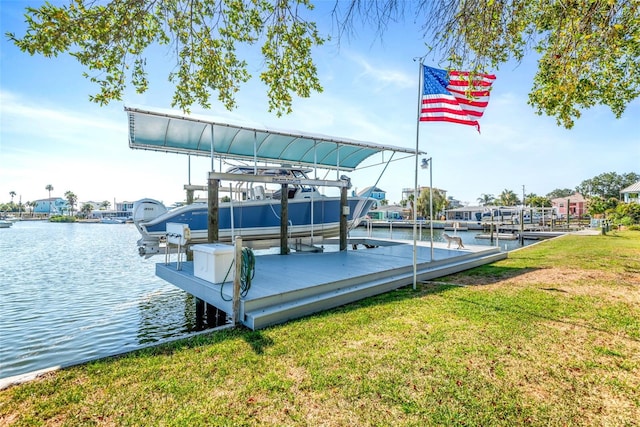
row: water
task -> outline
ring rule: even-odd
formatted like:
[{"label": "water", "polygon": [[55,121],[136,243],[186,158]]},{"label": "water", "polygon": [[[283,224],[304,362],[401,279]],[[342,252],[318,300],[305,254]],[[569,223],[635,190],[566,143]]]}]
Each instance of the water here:
[{"label": "water", "polygon": [[22,221],[0,232],[0,379],[53,366],[66,365],[89,359],[111,355],[141,347],[146,344],[195,331],[195,304],[193,298],[183,291],[155,276],[155,265],[161,258],[144,260],[137,255],[136,241],[139,237],[133,224],[64,224],[35,221]]},{"label": "water", "polygon": [[[129,351],[160,340],[185,336],[196,330],[194,297],[155,276],[155,263],[163,261],[161,256],[145,260],[138,256],[136,244],[139,235],[133,224],[63,224],[35,221],[22,221],[0,232],[0,379],[53,366],[65,366],[87,360]],[[465,244],[489,245],[489,241],[474,239],[477,232],[458,232]],[[412,239],[412,229],[394,229],[392,237],[398,239]],[[520,245],[515,241],[500,241],[501,249],[510,250]],[[374,236],[390,237],[389,229],[374,229]],[[360,228],[352,232],[351,236],[366,236],[366,229]],[[434,230],[434,241],[443,241],[442,230]],[[429,240],[429,228],[423,230],[423,240]]]}]

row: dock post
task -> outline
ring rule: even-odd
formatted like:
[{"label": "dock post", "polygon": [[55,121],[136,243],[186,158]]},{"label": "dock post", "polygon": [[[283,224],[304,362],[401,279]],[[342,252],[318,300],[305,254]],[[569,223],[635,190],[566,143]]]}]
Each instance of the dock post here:
[{"label": "dock post", "polygon": [[521,208],[520,215],[520,229],[519,242],[521,246],[524,245],[524,239],[523,235],[524,231],[524,205],[522,210]]},{"label": "dock post", "polygon": [[208,178],[208,243],[213,243],[219,241],[219,207],[218,196],[220,180],[218,179],[214,179]]},{"label": "dock post", "polygon": [[289,253],[288,242],[288,183],[281,183],[281,210],[280,221],[281,219],[280,228],[280,242],[281,240],[280,249],[280,254],[285,255]]},{"label": "dock post", "polygon": [[340,210],[340,251],[343,251],[347,249],[347,219],[349,207],[347,203],[347,187],[341,187]]},{"label": "dock post", "polygon": [[196,330],[200,331],[204,329],[204,322],[205,306],[205,302],[202,300],[196,297],[195,301],[196,307],[195,315],[196,317]]},{"label": "dock post", "polygon": [[491,210],[491,214],[490,233],[490,243],[492,246],[494,239],[493,231],[494,227],[494,221],[493,210]]},{"label": "dock post", "polygon": [[234,244],[235,254],[234,258],[235,260],[235,271],[233,285],[233,300],[232,304],[233,314],[233,326],[237,325],[240,319],[239,318],[240,294],[241,292],[240,287],[241,275],[242,253],[242,239],[240,236],[236,236]]},{"label": "dock post", "polygon": [[219,318],[221,310],[214,306],[206,302],[205,310],[207,327],[211,328],[221,326]]}]

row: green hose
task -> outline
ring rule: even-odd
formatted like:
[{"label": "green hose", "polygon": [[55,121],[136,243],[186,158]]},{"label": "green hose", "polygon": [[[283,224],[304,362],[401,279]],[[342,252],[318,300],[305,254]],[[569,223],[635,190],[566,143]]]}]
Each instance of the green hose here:
[{"label": "green hose", "polygon": [[[251,248],[243,247],[241,253],[240,283],[240,296],[245,298],[251,286],[251,282],[255,274],[255,256]],[[231,264],[220,288],[220,296],[225,301],[230,301],[233,299],[226,299],[223,294],[223,287],[235,263],[235,258]]]}]

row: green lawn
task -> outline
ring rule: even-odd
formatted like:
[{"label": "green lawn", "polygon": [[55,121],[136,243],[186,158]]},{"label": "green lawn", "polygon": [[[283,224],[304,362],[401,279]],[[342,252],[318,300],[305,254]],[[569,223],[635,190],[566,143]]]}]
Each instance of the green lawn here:
[{"label": "green lawn", "polygon": [[595,236],[567,236],[510,253],[509,259],[420,285],[417,292],[408,287],[330,311],[259,331],[231,329],[52,373],[33,382],[0,391],[0,425],[230,425],[378,426],[397,425],[537,425],[632,426],[640,424],[640,232],[627,231]]}]

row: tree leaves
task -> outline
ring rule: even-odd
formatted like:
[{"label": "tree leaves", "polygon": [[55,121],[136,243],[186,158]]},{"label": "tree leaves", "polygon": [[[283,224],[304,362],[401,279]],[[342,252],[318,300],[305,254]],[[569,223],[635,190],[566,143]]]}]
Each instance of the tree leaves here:
[{"label": "tree leaves", "polygon": [[587,197],[597,196],[603,199],[618,198],[620,197],[620,192],[626,187],[640,181],[640,175],[633,172],[623,174],[619,174],[615,172],[606,172],[592,178],[584,180],[576,187],[576,191]]},{"label": "tree leaves", "polygon": [[617,118],[621,116],[628,103],[640,95],[640,75],[638,67],[640,56],[640,28],[639,1],[594,1],[559,3],[554,14],[539,12],[538,25],[549,30],[538,44],[538,51],[542,53],[539,63],[539,69],[534,79],[534,86],[528,102],[535,107],[538,113],[557,117],[557,123],[571,129],[575,119],[581,116],[580,110],[600,104],[608,106]]},{"label": "tree leaves", "polygon": [[[237,54],[239,45],[250,46],[260,43],[265,68],[260,74],[269,95],[269,110],[279,115],[291,112],[293,95],[307,97],[322,90],[312,56],[314,48],[325,43],[314,23],[301,18],[313,7],[309,0],[111,0],[97,5],[93,0],[70,0],[69,5],[58,7],[47,3],[39,8],[26,8],[27,33],[21,38],[9,32],[8,37],[24,52],[52,57],[67,52],[87,67],[86,77],[99,86],[99,92],[89,98],[102,105],[121,98],[128,82],[140,93],[149,89],[145,52],[153,45],[171,45],[176,65],[168,78],[175,86],[172,105],[186,111],[196,103],[208,109],[212,92],[229,110],[236,106],[235,96],[242,84],[251,78],[248,62]],[[520,62],[529,52],[539,54],[538,67],[529,96],[529,103],[538,113],[555,117],[558,124],[570,129],[583,110],[598,105],[607,105],[616,117],[620,117],[629,103],[640,95],[640,0],[558,0],[549,2],[522,0],[467,1],[455,0],[421,0],[413,10],[401,0],[351,0],[342,18],[334,8],[341,35],[357,16],[384,32],[387,22],[412,11],[421,24],[430,49],[453,68],[463,68],[482,73],[512,59]]]},{"label": "tree leaves", "polygon": [[187,112],[194,103],[209,109],[211,93],[216,93],[219,101],[229,110],[236,106],[235,96],[241,85],[251,78],[247,61],[237,55],[239,44],[250,46],[263,41],[262,51],[267,68],[259,76],[267,86],[270,97],[269,110],[279,115],[291,111],[292,93],[304,98],[322,90],[311,55],[312,48],[323,43],[314,23],[305,22],[300,16],[313,7],[307,0],[278,0],[274,3],[264,0],[113,0],[100,4],[87,0],[71,0],[67,6],[55,6],[48,3],[39,8],[27,8],[25,16],[28,28],[22,39],[11,33],[6,35],[24,52],[52,57],[67,52],[88,69],[83,75],[99,87],[99,92],[90,96],[90,100],[102,105],[122,99],[124,90],[130,83],[139,94],[149,89],[146,52],[153,46],[168,45],[174,53],[175,65],[168,78],[176,86],[171,105]]},{"label": "tree leaves", "polygon": [[[640,0],[565,0],[543,1],[517,0],[474,1],[450,0],[421,0],[416,7],[416,21],[421,22],[430,51],[453,69],[469,69],[475,72],[487,72],[512,59],[520,62],[529,52],[540,55],[537,72],[529,96],[529,103],[538,113],[555,117],[558,124],[570,129],[583,110],[598,105],[607,105],[618,119],[629,103],[640,95]],[[358,7],[369,0],[351,0],[347,16],[335,18],[343,26],[353,25],[353,10],[365,13],[365,21],[374,17],[384,20],[390,19],[387,10],[404,11],[399,5],[402,0],[377,0],[374,7]],[[385,28],[383,22],[377,28]]]}]

